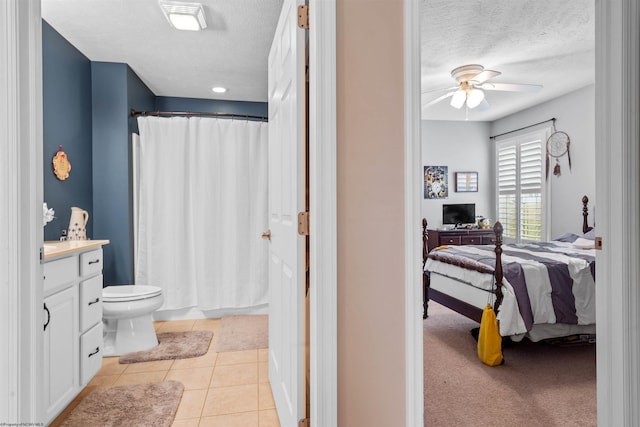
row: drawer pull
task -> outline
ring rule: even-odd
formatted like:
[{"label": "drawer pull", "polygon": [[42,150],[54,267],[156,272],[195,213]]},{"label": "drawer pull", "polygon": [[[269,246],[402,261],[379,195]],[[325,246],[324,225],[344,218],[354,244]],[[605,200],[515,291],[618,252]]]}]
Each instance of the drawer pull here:
[{"label": "drawer pull", "polygon": [[88,262],[89,265],[98,263],[101,261],[98,259],[91,261]]},{"label": "drawer pull", "polygon": [[44,309],[47,313],[47,320],[45,324],[44,325],[44,331],[46,331],[46,329],[49,324],[51,319],[51,315],[49,310],[46,305],[46,301],[44,304]]},{"label": "drawer pull", "polygon": [[92,357],[92,356],[97,354],[98,352],[99,354],[100,349],[99,347],[95,347],[97,348],[92,352],[89,355],[88,353],[88,358]]},{"label": "drawer pull", "polygon": [[90,306],[94,304],[99,302],[100,300],[100,298],[97,298],[93,301],[88,302],[89,307]]}]

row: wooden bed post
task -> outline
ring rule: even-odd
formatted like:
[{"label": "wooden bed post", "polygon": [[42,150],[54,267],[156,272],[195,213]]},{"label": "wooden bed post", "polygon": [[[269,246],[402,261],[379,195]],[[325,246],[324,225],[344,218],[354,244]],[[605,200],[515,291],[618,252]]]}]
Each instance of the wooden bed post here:
[{"label": "wooden bed post", "polygon": [[429,279],[427,274],[425,270],[425,266],[428,254],[428,245],[427,220],[423,217],[422,222],[423,256],[423,319],[426,319],[428,316],[428,302],[429,298],[428,295],[429,283]]},{"label": "wooden bed post", "polygon": [[582,227],[583,233],[586,233],[592,229],[593,228],[588,225],[588,203],[589,199],[585,194],[582,198],[583,210],[583,223]]},{"label": "wooden bed post", "polygon": [[495,291],[496,299],[494,303],[494,310],[497,315],[500,305],[503,299],[502,287],[503,273],[501,257],[502,253],[502,244],[503,226],[498,220],[493,227],[496,239],[495,246],[495,252],[496,256],[494,273],[496,282],[496,289]]}]

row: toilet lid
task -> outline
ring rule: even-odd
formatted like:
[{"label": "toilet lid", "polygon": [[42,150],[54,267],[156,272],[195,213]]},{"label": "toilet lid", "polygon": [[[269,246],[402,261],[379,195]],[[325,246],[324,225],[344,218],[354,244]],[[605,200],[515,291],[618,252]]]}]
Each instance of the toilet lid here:
[{"label": "toilet lid", "polygon": [[103,288],[103,302],[114,301],[120,301],[127,300],[129,301],[150,298],[162,294],[162,289],[154,286],[140,285],[120,285],[118,286],[110,286]]}]

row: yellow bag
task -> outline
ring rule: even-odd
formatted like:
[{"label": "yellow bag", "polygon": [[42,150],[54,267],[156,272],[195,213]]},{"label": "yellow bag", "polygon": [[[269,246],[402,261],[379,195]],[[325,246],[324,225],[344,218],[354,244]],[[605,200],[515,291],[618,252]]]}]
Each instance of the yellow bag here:
[{"label": "yellow bag", "polygon": [[504,361],[501,347],[502,343],[502,338],[500,335],[497,319],[494,311],[490,304],[488,304],[483,311],[478,338],[478,356],[483,363],[489,366],[496,366],[501,365]]}]

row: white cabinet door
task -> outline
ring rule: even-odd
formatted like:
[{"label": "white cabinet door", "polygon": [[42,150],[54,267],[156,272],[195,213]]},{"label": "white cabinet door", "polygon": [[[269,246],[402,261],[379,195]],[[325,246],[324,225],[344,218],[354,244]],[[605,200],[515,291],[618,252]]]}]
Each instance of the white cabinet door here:
[{"label": "white cabinet door", "polygon": [[79,353],[78,333],[79,319],[78,290],[77,286],[71,286],[44,299],[45,306],[44,351],[44,382],[43,398],[46,420],[51,420],[76,396],[79,383],[78,373]]},{"label": "white cabinet door", "polygon": [[80,385],[84,386],[95,376],[102,366],[103,330],[103,326],[102,322],[99,322],[86,332],[80,336]]},{"label": "white cabinet door", "polygon": [[304,267],[303,262],[304,238],[297,234],[297,214],[304,209],[304,148],[305,58],[304,54],[305,32],[297,27],[297,7],[303,0],[285,0],[269,55],[269,224],[271,232],[271,240],[269,258],[269,377],[281,427],[297,426],[299,420],[305,418],[304,369]]}]

